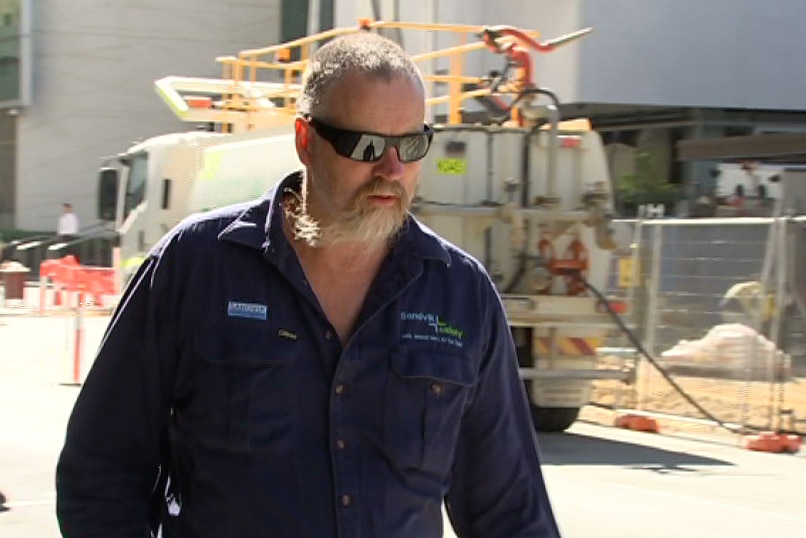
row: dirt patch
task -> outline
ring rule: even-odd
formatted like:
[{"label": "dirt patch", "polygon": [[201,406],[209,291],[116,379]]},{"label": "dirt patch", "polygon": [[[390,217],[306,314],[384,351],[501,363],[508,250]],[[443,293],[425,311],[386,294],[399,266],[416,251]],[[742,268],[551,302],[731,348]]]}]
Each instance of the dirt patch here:
[{"label": "dirt patch", "polygon": [[[758,379],[770,377],[762,372],[753,375],[713,370],[700,372],[692,371],[673,373],[669,376],[688,395],[714,417],[720,421],[745,425],[757,428],[781,429],[806,433],[806,378],[787,378],[783,382],[780,377],[773,382]],[[697,419],[708,418],[683,396],[654,367],[642,365],[638,370],[634,382],[628,385],[612,380],[595,381],[591,401],[597,405],[586,407],[580,416],[585,420],[612,425],[615,416],[613,412],[597,406],[634,409]],[[709,431],[719,427],[698,423],[674,420],[663,420],[665,430],[696,431]],[[603,360],[604,366],[615,367],[618,359]]]}]

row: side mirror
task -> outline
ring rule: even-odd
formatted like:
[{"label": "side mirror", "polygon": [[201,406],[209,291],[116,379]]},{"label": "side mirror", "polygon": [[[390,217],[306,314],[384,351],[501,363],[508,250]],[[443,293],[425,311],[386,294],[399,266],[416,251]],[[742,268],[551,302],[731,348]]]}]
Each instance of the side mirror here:
[{"label": "side mirror", "polygon": [[103,221],[115,221],[117,205],[119,182],[119,174],[117,168],[105,167],[99,171],[98,194],[98,218]]}]

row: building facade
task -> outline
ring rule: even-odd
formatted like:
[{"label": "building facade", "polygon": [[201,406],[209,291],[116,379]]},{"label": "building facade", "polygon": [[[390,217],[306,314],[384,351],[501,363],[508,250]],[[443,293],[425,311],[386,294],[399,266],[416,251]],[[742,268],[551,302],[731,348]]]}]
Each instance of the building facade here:
[{"label": "building facade", "polygon": [[[54,231],[63,201],[72,203],[84,229],[96,222],[97,171],[106,157],[120,153],[137,140],[164,133],[189,129],[175,118],[153,89],[153,81],[168,75],[221,77],[221,67],[214,58],[278,42],[281,37],[281,0],[36,0],[0,0],[0,23],[12,22],[10,30],[0,25],[0,92],[9,90],[9,64],[30,75],[27,100],[0,99],[0,228]],[[23,48],[26,43],[32,48],[29,56],[20,60],[31,65],[17,65],[19,54],[12,51],[13,62],[3,58],[3,51]]]}]

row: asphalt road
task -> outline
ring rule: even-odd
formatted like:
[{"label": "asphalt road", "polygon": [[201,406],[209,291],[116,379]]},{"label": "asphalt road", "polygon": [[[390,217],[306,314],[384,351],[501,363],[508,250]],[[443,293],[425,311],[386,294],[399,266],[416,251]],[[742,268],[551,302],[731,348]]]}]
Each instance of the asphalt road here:
[{"label": "asphalt road", "polygon": [[[737,447],[733,438],[697,439],[648,434],[578,423],[568,433],[541,436],[547,483],[563,535],[567,538],[756,538],[760,536],[806,536],[806,456],[753,453]],[[0,535],[4,538],[55,538],[59,536],[54,516],[53,468],[62,443],[64,426],[79,387],[71,386],[73,367],[71,342],[76,330],[70,318],[0,317],[0,493],[6,497],[0,509]],[[88,349],[99,342],[107,320],[103,318],[86,318],[84,328]],[[455,538],[449,529],[445,538]]]},{"label": "asphalt road", "polygon": [[733,438],[706,440],[642,433],[577,423],[565,434],[543,436],[546,477],[563,536],[573,538],[603,537],[636,538],[754,538],[762,536],[806,536],[806,513],[803,508],[806,497],[806,456],[749,452],[737,446]]}]

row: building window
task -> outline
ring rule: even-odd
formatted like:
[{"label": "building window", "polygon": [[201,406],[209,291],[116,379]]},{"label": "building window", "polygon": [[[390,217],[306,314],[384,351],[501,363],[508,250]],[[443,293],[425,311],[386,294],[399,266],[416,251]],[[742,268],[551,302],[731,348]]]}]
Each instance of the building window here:
[{"label": "building window", "polygon": [[23,87],[27,82],[23,74],[28,66],[23,64],[25,60],[23,52],[23,28],[21,24],[23,20],[23,13],[27,12],[24,8],[28,7],[28,0],[0,0],[0,108],[19,106],[25,100]]}]

